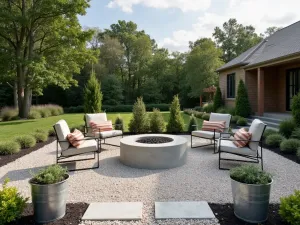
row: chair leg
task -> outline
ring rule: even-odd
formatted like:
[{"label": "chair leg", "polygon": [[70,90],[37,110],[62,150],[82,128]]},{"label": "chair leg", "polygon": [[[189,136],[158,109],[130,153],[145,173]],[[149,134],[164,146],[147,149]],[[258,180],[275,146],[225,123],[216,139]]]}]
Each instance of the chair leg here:
[{"label": "chair leg", "polygon": [[193,148],[192,143],[192,134],[191,137],[191,148]]},{"label": "chair leg", "polygon": [[263,151],[261,146],[261,166],[263,172]]}]

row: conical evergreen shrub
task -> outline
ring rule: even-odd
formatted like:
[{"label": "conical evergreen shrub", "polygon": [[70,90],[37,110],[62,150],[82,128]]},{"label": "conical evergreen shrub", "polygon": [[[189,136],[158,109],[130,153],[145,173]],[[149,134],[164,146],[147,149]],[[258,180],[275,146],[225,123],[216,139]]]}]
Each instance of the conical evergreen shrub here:
[{"label": "conical evergreen shrub", "polygon": [[298,128],[299,126],[300,128],[300,93],[299,93],[293,97],[292,104],[292,114],[295,122]]},{"label": "conical evergreen shrub", "polygon": [[138,98],[133,107],[133,115],[131,121],[130,119],[129,127],[129,131],[133,133],[147,133],[149,130],[149,121],[145,105],[141,96],[140,98]]},{"label": "conical evergreen shrub", "polygon": [[236,115],[247,118],[251,113],[251,107],[249,102],[248,95],[244,82],[241,79],[239,82],[237,95],[236,100]]},{"label": "conical evergreen shrub", "polygon": [[154,107],[153,112],[150,116],[150,131],[153,133],[160,133],[164,132],[166,127],[164,119],[162,114],[159,109],[155,109]]},{"label": "conical evergreen shrub", "polygon": [[215,112],[220,108],[223,106],[222,94],[221,91],[220,87],[219,88],[218,86],[215,94],[213,103],[214,111]]},{"label": "conical evergreen shrub", "polygon": [[194,115],[193,113],[190,117],[189,125],[188,130],[190,132],[197,130],[197,125],[198,127],[197,123],[197,120],[195,116]]},{"label": "conical evergreen shrub", "polygon": [[97,79],[94,73],[92,73],[84,89],[84,112],[87,113],[97,113],[101,112],[102,102],[102,94],[100,88],[100,83]]},{"label": "conical evergreen shrub", "polygon": [[178,99],[178,95],[175,95],[172,102],[170,109],[170,113],[169,120],[167,127],[167,132],[172,133],[179,133],[184,131],[184,122],[181,114],[179,98]]},{"label": "conical evergreen shrub", "polygon": [[120,130],[124,131],[124,123],[122,117],[119,115],[118,115],[115,121],[115,128],[116,130]]}]

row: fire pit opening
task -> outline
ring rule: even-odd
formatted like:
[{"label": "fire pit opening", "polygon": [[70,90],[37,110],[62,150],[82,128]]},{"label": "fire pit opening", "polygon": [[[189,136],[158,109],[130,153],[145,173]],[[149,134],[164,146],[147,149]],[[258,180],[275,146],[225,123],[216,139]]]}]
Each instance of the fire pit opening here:
[{"label": "fire pit opening", "polygon": [[149,144],[159,144],[172,142],[173,140],[172,138],[161,136],[147,136],[145,137],[141,137],[136,140],[136,142],[140,143]]}]

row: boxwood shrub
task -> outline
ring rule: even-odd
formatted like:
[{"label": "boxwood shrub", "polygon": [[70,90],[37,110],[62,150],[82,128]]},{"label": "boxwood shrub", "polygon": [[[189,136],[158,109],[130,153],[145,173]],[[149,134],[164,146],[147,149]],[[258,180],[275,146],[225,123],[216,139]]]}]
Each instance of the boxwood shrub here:
[{"label": "boxwood shrub", "polygon": [[3,141],[5,142],[0,142],[0,155],[9,155],[17,153],[20,151],[20,147],[19,143],[12,141]]},{"label": "boxwood shrub", "polygon": [[281,143],[281,142],[285,140],[285,137],[283,135],[279,134],[278,134],[274,133],[276,134],[272,134],[268,136],[267,136],[266,140],[266,144],[270,146],[271,147],[279,147]]},{"label": "boxwood shrub", "polygon": [[237,125],[240,126],[246,126],[248,121],[247,120],[246,118],[240,117],[239,118],[237,121]]},{"label": "boxwood shrub", "polygon": [[288,154],[295,154],[297,150],[300,146],[300,140],[294,139],[290,139],[282,141],[280,145],[280,149],[283,153]]},{"label": "boxwood shrub", "polygon": [[235,116],[237,115],[231,117],[231,123],[236,124],[240,117],[241,116]]},{"label": "boxwood shrub", "polygon": [[269,136],[273,134],[278,134],[278,132],[276,130],[272,129],[266,129],[263,134],[263,138],[265,139]]},{"label": "boxwood shrub", "polygon": [[279,132],[287,138],[290,138],[292,134],[293,130],[294,131],[296,127],[296,125],[293,119],[287,119],[289,120],[285,120],[280,123],[279,128]]},{"label": "boxwood shrub", "polygon": [[205,113],[202,115],[202,119],[208,121],[209,121],[210,117],[210,114],[209,113]]},{"label": "boxwood shrub", "polygon": [[21,148],[24,149],[22,148],[27,148],[34,147],[36,143],[36,140],[34,136],[30,135],[21,135],[16,137],[15,136],[15,141],[20,144]]},{"label": "boxwood shrub", "polygon": [[295,193],[292,195],[286,197],[282,197],[280,200],[280,203],[279,214],[283,220],[287,222],[292,225],[300,225],[300,190],[295,190]]}]

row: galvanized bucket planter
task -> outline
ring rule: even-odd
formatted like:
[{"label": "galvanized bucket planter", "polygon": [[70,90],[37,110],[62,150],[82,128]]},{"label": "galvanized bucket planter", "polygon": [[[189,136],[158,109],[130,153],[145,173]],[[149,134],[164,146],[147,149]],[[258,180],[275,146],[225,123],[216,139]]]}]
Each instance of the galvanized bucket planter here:
[{"label": "galvanized bucket planter", "polygon": [[66,179],[58,183],[46,185],[42,185],[33,183],[31,178],[29,182],[31,186],[32,203],[33,203],[35,221],[39,223],[46,223],[60,219],[65,215],[66,210],[67,188],[67,181],[70,175],[66,175]]},{"label": "galvanized bucket planter", "polygon": [[270,183],[265,185],[261,185],[249,184],[241,183],[232,179],[231,180],[232,191],[234,206],[234,213],[238,218],[247,222],[254,223],[260,223],[266,221],[268,218],[268,213],[271,185],[273,181]]}]

